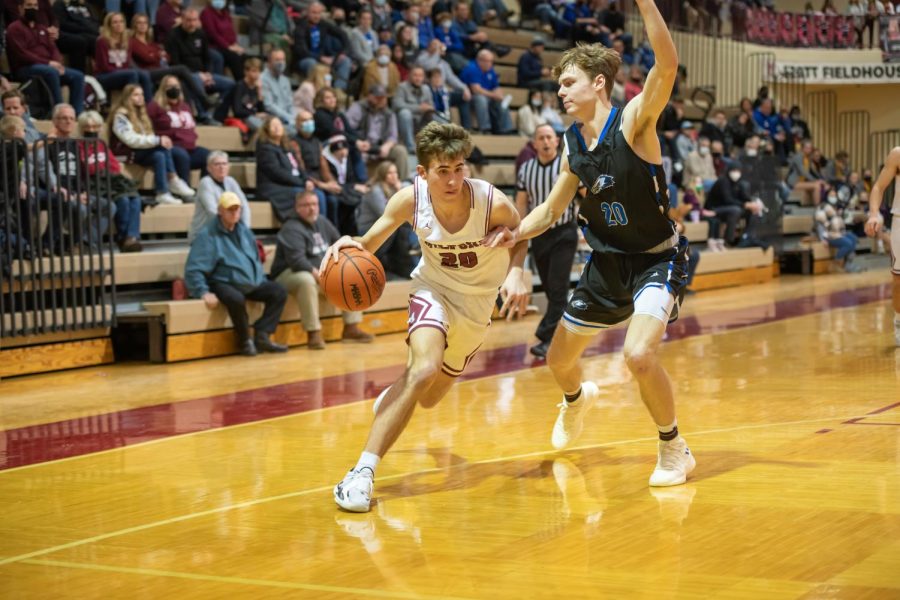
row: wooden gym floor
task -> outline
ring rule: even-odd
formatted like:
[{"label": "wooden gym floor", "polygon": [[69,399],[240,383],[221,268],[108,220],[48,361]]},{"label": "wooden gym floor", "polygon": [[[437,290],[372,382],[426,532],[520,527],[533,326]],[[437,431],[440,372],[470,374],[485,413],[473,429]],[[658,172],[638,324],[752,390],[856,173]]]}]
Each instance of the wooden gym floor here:
[{"label": "wooden gym floor", "polygon": [[0,598],[27,598],[900,598],[900,351],[893,349],[887,268],[855,276],[783,277],[769,284],[708,292],[688,298],[679,322],[670,327],[662,356],[676,383],[680,426],[698,459],[698,468],[685,486],[651,490],[646,483],[655,460],[655,432],[620,356],[622,330],[606,331],[589,350],[585,372],[602,387],[602,403],[591,412],[578,447],[553,453],[548,440],[559,398],[549,371],[526,353],[537,320],[492,326],[489,344],[441,406],[419,412],[379,470],[373,511],[362,516],[337,511],[330,489],[357,457],[372,417],[370,400],[397,376],[406,358],[402,335],[381,338],[371,347],[332,345],[325,353],[296,349],[283,356],[233,357],[172,365],[127,364],[2,381],[0,390]]}]

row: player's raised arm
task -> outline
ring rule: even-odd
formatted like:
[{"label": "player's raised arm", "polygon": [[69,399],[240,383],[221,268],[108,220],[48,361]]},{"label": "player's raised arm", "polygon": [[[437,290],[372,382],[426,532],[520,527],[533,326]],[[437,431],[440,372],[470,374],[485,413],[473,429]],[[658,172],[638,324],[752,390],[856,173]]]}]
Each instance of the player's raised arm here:
[{"label": "player's raised arm", "polygon": [[338,260],[340,248],[353,247],[365,250],[374,254],[387,239],[405,222],[412,223],[414,206],[414,186],[408,186],[395,193],[386,204],[384,212],[364,235],[353,237],[344,235],[334,243],[326,252],[321,263],[319,271],[323,271],[329,260]]},{"label": "player's raised arm", "polygon": [[886,159],[885,164],[872,188],[869,199],[869,215],[865,227],[866,234],[872,237],[876,236],[883,227],[883,218],[880,213],[880,208],[883,201],[884,192],[900,169],[900,147],[895,147],[888,155]]},{"label": "player's raised arm", "polygon": [[560,218],[568,206],[573,200],[580,184],[578,177],[569,170],[567,157],[563,156],[561,166],[560,175],[549,194],[547,200],[538,206],[523,218],[516,229],[507,229],[500,227],[492,229],[487,237],[483,240],[483,244],[492,247],[513,247],[518,243],[535,237],[547,230]]},{"label": "player's raised arm", "polygon": [[624,132],[627,140],[632,147],[634,139],[646,131],[652,131],[655,136],[656,122],[669,101],[673,88],[678,66],[677,51],[667,26],[653,0],[635,0],[641,13],[649,41],[655,56],[655,63],[649,72],[642,92],[626,105],[623,115],[625,122]]}]

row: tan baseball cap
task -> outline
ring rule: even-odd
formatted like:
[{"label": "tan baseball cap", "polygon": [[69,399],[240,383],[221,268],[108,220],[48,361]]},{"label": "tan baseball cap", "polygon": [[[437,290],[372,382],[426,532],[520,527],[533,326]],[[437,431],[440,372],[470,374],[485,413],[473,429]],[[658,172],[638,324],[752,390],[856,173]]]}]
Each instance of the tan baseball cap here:
[{"label": "tan baseball cap", "polygon": [[233,192],[223,192],[219,198],[218,206],[221,208],[230,208],[234,206],[240,206],[241,202],[240,198]]}]

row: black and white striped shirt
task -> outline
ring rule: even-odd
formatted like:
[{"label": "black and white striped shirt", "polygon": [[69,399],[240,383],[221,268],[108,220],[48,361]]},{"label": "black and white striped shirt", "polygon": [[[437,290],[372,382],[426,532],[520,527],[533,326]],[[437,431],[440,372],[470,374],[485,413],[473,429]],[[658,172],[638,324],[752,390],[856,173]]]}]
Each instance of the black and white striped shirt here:
[{"label": "black and white striped shirt", "polygon": [[[517,175],[517,190],[527,193],[528,212],[532,211],[546,200],[560,173],[562,156],[558,154],[555,159],[546,164],[541,164],[537,156],[522,164]],[[577,206],[576,202],[571,202],[559,219],[551,228],[574,222],[577,216]]]}]

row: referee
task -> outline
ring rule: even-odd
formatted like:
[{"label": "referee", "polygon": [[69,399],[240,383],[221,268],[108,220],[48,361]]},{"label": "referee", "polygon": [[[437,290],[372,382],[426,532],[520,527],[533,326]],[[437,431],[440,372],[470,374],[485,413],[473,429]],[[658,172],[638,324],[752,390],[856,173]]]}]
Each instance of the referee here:
[{"label": "referee", "polygon": [[[569,204],[565,212],[551,228],[531,241],[532,254],[548,301],[547,311],[536,329],[536,337],[541,341],[529,350],[535,356],[545,358],[555,330],[565,310],[570,282],[570,276],[578,241],[577,223],[577,206],[574,202]],[[537,126],[533,135],[533,143],[538,155],[524,163],[517,172],[516,206],[523,217],[545,201],[560,173],[562,157],[558,153],[559,140],[552,126],[546,124]]]}]

